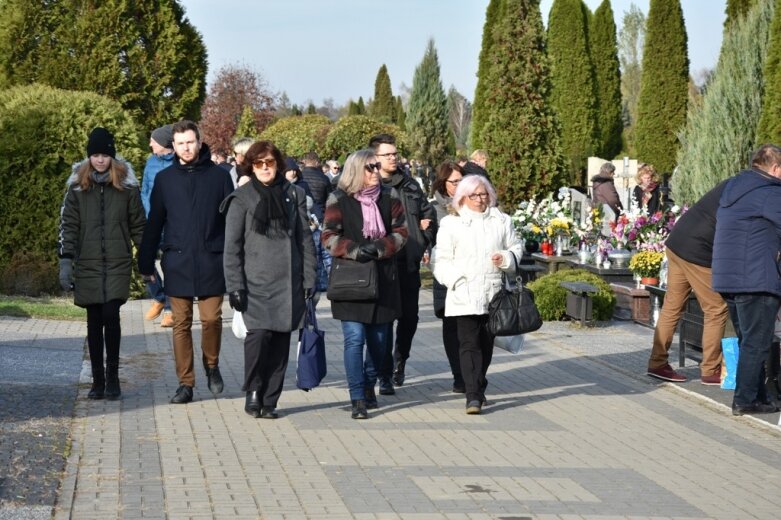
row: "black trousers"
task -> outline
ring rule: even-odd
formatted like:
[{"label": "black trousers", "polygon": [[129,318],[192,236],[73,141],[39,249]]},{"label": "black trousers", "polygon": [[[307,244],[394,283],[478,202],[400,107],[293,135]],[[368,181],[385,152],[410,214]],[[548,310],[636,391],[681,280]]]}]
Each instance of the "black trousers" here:
[{"label": "black trousers", "polygon": [[442,320],[442,336],[444,348],[455,383],[463,383],[463,378],[460,364],[459,343],[457,327],[457,321],[456,317],[444,317]]},{"label": "black trousers", "polygon": [[419,271],[412,272],[406,271],[406,265],[399,264],[398,270],[402,309],[401,317],[396,320],[395,341],[392,326],[387,338],[387,346],[382,366],[377,374],[382,378],[389,378],[392,374],[394,361],[405,361],[409,358],[413,339],[416,332],[419,319],[419,296],[421,281]]},{"label": "black trousers", "polygon": [[245,391],[258,391],[262,406],[276,407],[282,391],[289,358],[289,348],[291,332],[280,332],[261,329],[248,330],[244,345],[245,369],[245,382],[242,388]]},{"label": "black trousers", "polygon": [[467,402],[474,400],[484,401],[487,384],[486,374],[492,359],[494,337],[487,329],[488,315],[466,315],[456,317],[456,321],[459,346],[459,351],[461,370],[465,385]]},{"label": "black trousers", "polygon": [[94,381],[99,382],[104,380],[103,354],[105,345],[106,357],[106,365],[118,366],[121,337],[120,313],[120,307],[124,304],[124,300],[112,300],[106,303],[86,306],[87,314],[87,339],[93,378]]}]

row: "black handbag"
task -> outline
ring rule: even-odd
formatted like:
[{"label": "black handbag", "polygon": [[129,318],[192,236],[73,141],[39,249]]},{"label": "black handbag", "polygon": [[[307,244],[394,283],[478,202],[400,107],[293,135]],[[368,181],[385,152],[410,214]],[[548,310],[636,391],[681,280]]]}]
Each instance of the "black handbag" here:
[{"label": "black handbag", "polygon": [[488,330],[495,336],[513,336],[538,330],[544,324],[534,301],[533,292],[522,284],[520,277],[516,277],[516,284],[511,284],[503,272],[502,277],[502,288],[494,296],[489,303],[488,310]]},{"label": "black handbag", "polygon": [[332,259],[332,262],[327,291],[327,298],[332,301],[369,301],[376,300],[378,295],[378,279],[377,264],[374,260],[363,263],[345,258],[337,257]]}]

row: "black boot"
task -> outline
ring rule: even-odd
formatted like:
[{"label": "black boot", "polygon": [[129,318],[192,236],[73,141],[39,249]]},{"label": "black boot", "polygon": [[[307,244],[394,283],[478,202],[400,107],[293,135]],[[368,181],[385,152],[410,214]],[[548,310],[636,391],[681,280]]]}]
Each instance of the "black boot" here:
[{"label": "black boot", "polygon": [[246,394],[245,406],[244,408],[246,413],[256,418],[260,417],[261,407],[258,391],[247,391]]},{"label": "black boot", "polygon": [[120,384],[118,376],[118,365],[106,365],[106,375],[105,379],[106,383],[105,388],[105,397],[109,400],[115,400],[119,399],[121,392]]},{"label": "black boot", "polygon": [[365,400],[352,400],[352,411],[351,415],[352,419],[368,419],[368,414]]},{"label": "black boot", "polygon": [[378,402],[374,387],[370,388],[367,387],[365,390],[365,403],[366,409],[378,409]]},{"label": "black boot", "polygon": [[397,360],[394,369],[392,379],[394,385],[399,387],[403,385],[405,380],[405,368],[406,360]]},{"label": "black boot", "polygon": [[105,380],[104,373],[102,367],[98,372],[93,370],[93,382],[92,387],[88,394],[89,399],[99,400],[104,398],[105,390]]}]

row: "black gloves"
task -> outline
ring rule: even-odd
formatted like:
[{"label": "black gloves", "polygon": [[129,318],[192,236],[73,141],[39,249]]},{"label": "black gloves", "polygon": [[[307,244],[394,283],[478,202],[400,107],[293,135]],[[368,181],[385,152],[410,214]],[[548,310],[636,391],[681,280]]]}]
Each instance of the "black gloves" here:
[{"label": "black gloves", "polygon": [[64,291],[69,291],[73,290],[73,286],[72,259],[68,258],[61,258],[59,261],[59,280],[61,287]]},{"label": "black gloves", "polygon": [[363,244],[359,245],[356,254],[356,261],[363,263],[378,259],[379,255],[378,249],[374,243],[370,242]]},{"label": "black gloves", "polygon": [[236,311],[241,312],[246,312],[248,304],[247,299],[247,290],[237,290],[229,293],[229,301],[230,307]]}]

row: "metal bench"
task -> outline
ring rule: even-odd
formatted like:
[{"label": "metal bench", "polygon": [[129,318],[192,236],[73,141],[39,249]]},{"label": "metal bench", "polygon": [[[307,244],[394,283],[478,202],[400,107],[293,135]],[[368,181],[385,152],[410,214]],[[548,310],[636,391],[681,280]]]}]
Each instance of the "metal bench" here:
[{"label": "metal bench", "polygon": [[583,326],[593,319],[593,309],[592,294],[598,293],[598,288],[591,284],[585,282],[571,281],[559,282],[560,287],[568,290],[566,306],[566,315],[575,320],[579,320]]}]

